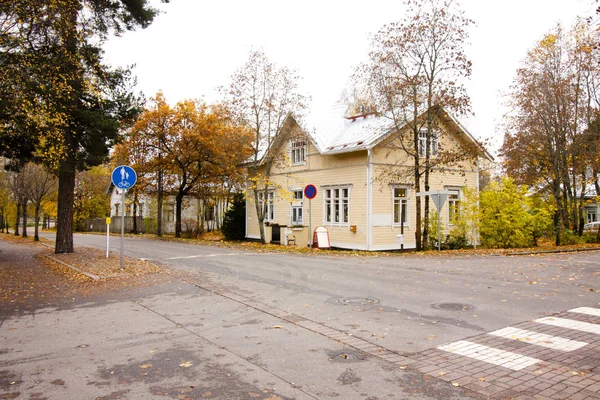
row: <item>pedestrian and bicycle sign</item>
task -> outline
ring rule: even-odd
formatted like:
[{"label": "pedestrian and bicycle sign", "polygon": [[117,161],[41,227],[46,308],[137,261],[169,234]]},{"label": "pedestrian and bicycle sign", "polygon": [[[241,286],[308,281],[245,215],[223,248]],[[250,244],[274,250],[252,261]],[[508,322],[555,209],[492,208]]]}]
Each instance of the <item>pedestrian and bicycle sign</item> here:
[{"label": "pedestrian and bicycle sign", "polygon": [[135,171],[131,167],[124,165],[116,167],[112,172],[111,177],[112,182],[118,189],[128,189],[134,186],[137,180],[137,175]]},{"label": "pedestrian and bicycle sign", "polygon": [[[123,211],[121,215],[121,240],[120,263],[120,269],[123,269],[124,239],[125,213],[126,215],[125,206],[126,208],[125,195],[126,190],[132,188],[135,184],[137,180],[137,173],[130,167],[122,164],[114,169],[111,174],[111,180],[115,187],[122,189],[122,209]],[[110,218],[107,218],[107,259],[109,254],[109,230]]]}]

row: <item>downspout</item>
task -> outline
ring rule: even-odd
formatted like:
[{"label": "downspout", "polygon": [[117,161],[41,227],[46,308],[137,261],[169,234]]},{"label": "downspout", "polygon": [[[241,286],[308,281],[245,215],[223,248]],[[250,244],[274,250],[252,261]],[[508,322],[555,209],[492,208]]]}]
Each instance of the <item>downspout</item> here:
[{"label": "downspout", "polygon": [[372,149],[368,148],[367,173],[367,211],[366,215],[367,233],[367,250],[372,250],[372,179],[373,175],[372,168]]}]

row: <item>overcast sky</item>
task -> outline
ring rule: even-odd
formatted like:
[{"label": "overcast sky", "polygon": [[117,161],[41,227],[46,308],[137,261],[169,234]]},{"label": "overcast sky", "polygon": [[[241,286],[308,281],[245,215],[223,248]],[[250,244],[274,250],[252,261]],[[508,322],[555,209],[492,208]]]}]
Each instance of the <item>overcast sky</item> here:
[{"label": "overcast sky", "polygon": [[[295,68],[302,79],[302,90],[312,97],[310,112],[317,114],[328,113],[356,66],[364,60],[369,50],[370,38],[384,24],[402,20],[404,7],[400,0],[318,0],[291,1],[281,0],[219,0],[210,2],[198,0],[172,0],[169,4],[155,3],[163,12],[149,28],[128,33],[121,37],[112,39],[105,46],[107,62],[115,66],[134,65],[140,88],[148,98],[161,89],[170,103],[190,98],[202,98],[209,103],[219,101],[217,86],[228,84],[231,74],[246,62],[250,49],[260,49],[277,65]],[[466,16],[476,21],[477,26],[473,27],[467,52],[473,63],[473,75],[467,85],[475,115],[463,122],[475,137],[493,139],[491,151],[495,154],[502,140],[501,123],[503,95],[509,88],[517,68],[529,49],[559,22],[570,28],[578,14],[587,17],[595,15],[595,0],[461,0]]]}]

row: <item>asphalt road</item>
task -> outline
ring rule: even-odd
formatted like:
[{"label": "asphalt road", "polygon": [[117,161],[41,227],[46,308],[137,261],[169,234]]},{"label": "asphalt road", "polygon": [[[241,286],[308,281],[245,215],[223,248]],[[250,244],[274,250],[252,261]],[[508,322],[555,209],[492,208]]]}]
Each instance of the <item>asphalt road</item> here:
[{"label": "asphalt road", "polygon": [[[125,254],[130,257],[147,259],[177,269],[194,272],[213,282],[232,287],[259,301],[360,337],[371,338],[387,348],[403,353],[413,353],[473,335],[573,308],[598,303],[600,288],[600,251],[519,256],[461,256],[444,257],[412,255],[395,257],[352,257],[341,251],[341,256],[303,256],[279,253],[242,252],[232,249],[135,238],[125,238]],[[105,248],[106,238],[100,235],[75,235],[75,245]],[[119,251],[119,236],[111,238],[112,251]],[[53,234],[43,233],[50,238]]]},{"label": "asphalt road", "polygon": [[[127,237],[125,241],[125,254],[130,257],[143,258],[185,273],[190,278],[171,292],[136,299],[134,304],[123,302],[71,311],[81,321],[89,321],[91,311],[99,321],[111,321],[116,330],[109,335],[99,328],[92,334],[109,336],[128,333],[123,346],[138,350],[152,342],[164,355],[150,363],[132,350],[129,358],[120,355],[121,364],[107,370],[133,373],[148,364],[169,366],[173,351],[185,352],[203,342],[204,353],[195,354],[196,364],[213,355],[232,361],[218,367],[229,368],[239,390],[227,393],[228,380],[217,380],[221,388],[206,390],[215,398],[256,398],[241,395],[249,381],[257,386],[277,388],[278,398],[335,398],[348,399],[421,398],[425,399],[482,398],[499,394],[505,398],[573,398],[567,390],[582,390],[580,398],[600,398],[600,333],[589,333],[590,338],[569,332],[588,341],[585,354],[595,348],[591,361],[566,360],[564,365],[554,364],[539,354],[538,369],[529,371],[529,387],[519,371],[460,356],[450,356],[443,346],[465,340],[487,344],[488,333],[510,326],[520,326],[547,316],[583,307],[599,307],[600,273],[600,251],[516,256],[425,256],[416,254],[388,257],[374,255],[359,257],[341,252],[339,256],[305,255],[260,252]],[[75,235],[75,245],[105,248],[106,237],[99,235]],[[571,368],[585,368],[586,379],[570,386]],[[34,324],[35,318],[4,323],[12,329]],[[84,328],[77,328],[83,337],[69,342],[96,343]],[[113,341],[97,339],[107,352],[115,351]],[[118,251],[118,237],[112,236],[112,251]],[[143,383],[137,382],[139,394],[148,392]],[[49,314],[49,325],[60,317]],[[125,395],[111,398],[151,398]],[[477,371],[470,374],[459,372],[467,368]],[[73,319],[63,312],[60,320]],[[138,318],[146,322],[143,328],[137,324]],[[536,397],[526,397],[528,388]],[[559,368],[564,377],[553,375]],[[103,358],[99,364],[106,365],[110,362]],[[118,384],[112,393],[120,393]],[[153,395],[179,398],[159,393]]]}]

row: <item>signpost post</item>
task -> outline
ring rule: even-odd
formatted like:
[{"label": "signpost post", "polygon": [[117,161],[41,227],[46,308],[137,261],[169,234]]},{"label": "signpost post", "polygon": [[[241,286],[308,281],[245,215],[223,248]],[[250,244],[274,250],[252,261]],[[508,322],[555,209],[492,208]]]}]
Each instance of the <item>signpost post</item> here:
[{"label": "signpost post", "polygon": [[117,188],[122,190],[122,203],[121,236],[120,266],[121,271],[123,268],[124,239],[125,211],[125,194],[126,190],[134,186],[137,180],[137,174],[131,167],[123,165],[115,168],[111,174],[111,181]]},{"label": "signpost post", "polygon": [[111,220],[110,216],[106,218],[107,231],[107,235],[106,250],[106,258],[109,258],[109,231]]},{"label": "signpost post", "polygon": [[441,210],[447,199],[449,194],[448,190],[442,190],[438,191],[432,191],[422,192],[416,193],[416,196],[424,197],[426,196],[430,196],[438,212],[437,231],[438,253],[441,249],[441,237],[440,239],[441,231],[440,233],[441,219],[440,221]]},{"label": "signpost post", "polygon": [[309,243],[311,249],[313,247],[312,226],[312,199],[316,197],[317,193],[317,190],[315,186],[311,184],[308,184],[304,189],[304,196],[309,199],[309,233],[308,231],[309,239]]}]

